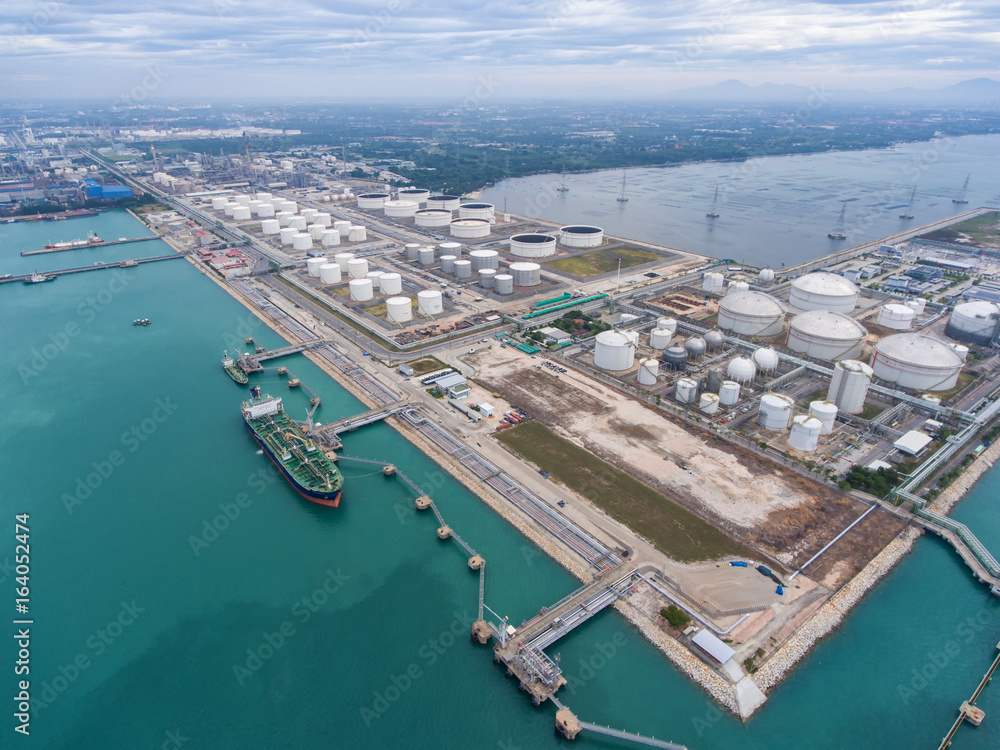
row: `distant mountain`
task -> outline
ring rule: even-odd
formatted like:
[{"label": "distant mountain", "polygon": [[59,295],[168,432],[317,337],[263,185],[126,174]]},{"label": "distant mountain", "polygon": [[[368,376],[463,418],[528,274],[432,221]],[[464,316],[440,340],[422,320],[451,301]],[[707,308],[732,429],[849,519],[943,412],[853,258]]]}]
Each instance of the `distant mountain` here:
[{"label": "distant mountain", "polygon": [[[832,89],[823,90],[822,94],[830,100],[843,103],[864,103],[980,105],[1000,103],[1000,81],[988,78],[969,79],[943,88],[928,90],[908,87],[876,92],[862,90]],[[670,98],[682,101],[758,103],[791,103],[808,101],[810,96],[815,97],[817,93],[814,89],[797,85],[768,83],[752,86],[735,79],[731,79],[711,86],[681,89],[672,93]]]}]

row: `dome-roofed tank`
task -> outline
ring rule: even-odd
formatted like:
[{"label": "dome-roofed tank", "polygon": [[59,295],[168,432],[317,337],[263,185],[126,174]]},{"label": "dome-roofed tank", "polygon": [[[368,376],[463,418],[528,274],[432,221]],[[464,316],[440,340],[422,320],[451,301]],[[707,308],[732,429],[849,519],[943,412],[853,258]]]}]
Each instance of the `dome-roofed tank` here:
[{"label": "dome-roofed tank", "polygon": [[709,392],[718,393],[726,377],[725,372],[722,367],[715,366],[709,369],[706,388]]},{"label": "dome-roofed tank", "polygon": [[727,368],[727,374],[730,379],[739,383],[746,383],[751,382],[755,378],[757,369],[755,364],[750,358],[744,357],[737,357],[730,362]]},{"label": "dome-roofed tank", "polygon": [[893,303],[883,305],[880,309],[877,319],[877,324],[894,330],[905,331],[910,329],[916,313],[912,307],[903,304]]},{"label": "dome-roofed tank", "polygon": [[847,313],[853,311],[856,305],[859,290],[857,286],[842,276],[827,272],[813,272],[792,280],[788,304],[800,310],[830,310]]},{"label": "dome-roofed tank", "polygon": [[718,411],[720,403],[720,398],[717,394],[711,393],[703,393],[700,398],[699,403],[699,410],[707,414],[716,414]]},{"label": "dome-roofed tank", "polygon": [[720,403],[725,406],[734,406],[739,402],[741,387],[739,383],[731,380],[724,380],[719,388]]},{"label": "dome-roofed tank", "polygon": [[872,365],[875,377],[897,384],[902,387],[922,390],[941,391],[954,388],[964,362],[963,357],[949,344],[937,338],[921,333],[903,333],[882,338],[875,343]]},{"label": "dome-roofed tank", "polygon": [[811,452],[817,450],[819,437],[822,429],[822,423],[817,417],[809,415],[798,415],[793,418],[793,422],[789,436],[788,443],[791,448],[804,452]]},{"label": "dome-roofed tank", "polygon": [[665,366],[673,370],[681,370],[686,368],[688,360],[688,354],[686,349],[681,346],[670,346],[664,352],[662,360]]},{"label": "dome-roofed tank", "polygon": [[945,331],[946,335],[956,340],[981,346],[988,346],[995,341],[1000,330],[1000,305],[986,300],[975,300],[956,305],[949,318]]},{"label": "dome-roofed tank", "polygon": [[835,427],[836,419],[838,412],[838,408],[833,402],[817,400],[810,402],[809,414],[819,419],[822,425],[820,433],[822,435],[830,434]]},{"label": "dome-roofed tank", "polygon": [[677,329],[678,323],[676,319],[671,317],[659,318],[656,324],[657,328],[665,330],[669,332],[672,337],[675,334]]},{"label": "dome-roofed tank", "polygon": [[864,406],[873,373],[873,369],[865,363],[855,360],[844,360],[836,362],[830,385],[827,400],[834,403],[840,411],[849,414],[859,414],[864,410]]},{"label": "dome-roofed tank", "polygon": [[594,353],[594,363],[598,368],[614,371],[627,370],[633,366],[635,353],[638,343],[639,334],[633,331],[611,330],[599,333],[596,338]]},{"label": "dome-roofed tank", "polygon": [[408,321],[412,319],[412,300],[407,297],[395,296],[387,299],[386,304],[387,317],[389,321],[399,323]]},{"label": "dome-roofed tank", "polygon": [[764,268],[759,271],[758,278],[761,283],[767,284],[773,282],[775,277],[775,273],[772,269],[768,268]]},{"label": "dome-roofed tank", "polygon": [[721,294],[724,287],[724,277],[721,273],[711,272],[705,275],[702,284],[702,290],[710,293]]},{"label": "dome-roofed tank", "polygon": [[423,290],[417,293],[418,303],[418,310],[425,315],[433,315],[441,313],[443,309],[442,295],[440,291],[432,290]]},{"label": "dome-roofed tank", "polygon": [[711,330],[704,335],[704,340],[707,346],[708,351],[714,351],[720,349],[724,345],[725,337],[721,331],[717,330]]},{"label": "dome-roofed tank", "polygon": [[675,398],[679,403],[688,404],[693,403],[697,395],[698,385],[697,381],[691,378],[684,378],[678,380],[675,385]]},{"label": "dome-roofed tank", "polygon": [[758,369],[762,372],[770,373],[777,370],[780,362],[779,356],[773,348],[767,347],[763,347],[754,351],[752,358]]},{"label": "dome-roofed tank", "polygon": [[659,361],[651,358],[641,360],[638,373],[638,383],[644,385],[656,385],[659,366]]},{"label": "dome-roofed tank", "polygon": [[684,343],[684,347],[691,358],[697,358],[703,355],[707,349],[707,344],[704,338],[699,336],[695,336],[687,339]]},{"label": "dome-roofed tank", "polygon": [[736,334],[755,336],[772,336],[781,332],[785,313],[785,308],[777,299],[763,292],[751,291],[742,291],[727,295],[719,303],[718,325],[721,329],[731,331]]},{"label": "dome-roofed tank", "polygon": [[726,289],[726,296],[736,293],[748,291],[750,290],[750,286],[747,282],[741,281],[730,282],[730,283]]},{"label": "dome-roofed tank", "polygon": [[791,350],[819,359],[828,360],[855,359],[860,355],[867,332],[855,319],[838,312],[827,310],[812,310],[794,316],[789,322],[789,330],[786,344]]},{"label": "dome-roofed tank", "polygon": [[771,430],[779,430],[788,429],[792,419],[794,402],[791,398],[782,394],[766,393],[761,397],[757,419],[757,423],[763,428]]},{"label": "dome-roofed tank", "polygon": [[655,328],[650,331],[649,338],[650,347],[659,350],[664,350],[669,344],[673,334],[665,329]]}]

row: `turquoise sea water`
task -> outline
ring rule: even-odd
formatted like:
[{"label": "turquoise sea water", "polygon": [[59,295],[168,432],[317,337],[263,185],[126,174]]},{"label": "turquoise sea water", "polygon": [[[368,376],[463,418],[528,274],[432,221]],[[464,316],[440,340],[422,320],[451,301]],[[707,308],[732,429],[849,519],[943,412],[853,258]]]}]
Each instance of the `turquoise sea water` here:
[{"label": "turquoise sea water", "polygon": [[[13,556],[14,513],[31,513],[31,694],[38,701],[29,739],[14,733],[13,700],[0,724],[1,747],[105,748],[535,748],[557,746],[551,707],[537,709],[467,636],[479,582],[457,544],[437,541],[433,516],[415,514],[402,483],[345,463],[345,501],[336,512],[304,502],[272,474],[243,427],[238,406],[245,393],[220,370],[221,351],[244,337],[253,320],[244,308],[182,260],[137,268],[75,275],[42,286],[0,285],[0,367],[4,408],[0,415],[0,563]],[[691,748],[914,747],[936,744],[993,657],[1000,630],[1000,609],[948,548],[935,539],[921,539],[912,553],[771,697],[767,706],[745,726],[723,714],[612,610],[576,631],[557,646],[571,685],[561,697],[581,718],[683,742]],[[488,560],[486,603],[518,623],[574,588],[577,582],[385,424],[348,435],[346,454],[390,460],[433,495],[448,520]],[[991,473],[955,512],[993,549],[1000,547],[996,499],[1000,478]],[[286,363],[322,397],[321,422],[362,410],[363,406],[301,356]],[[0,610],[8,623],[0,650],[3,695],[16,695],[12,576],[0,570]],[[979,729],[963,728],[957,748],[992,748],[1000,744],[1000,725],[988,719]],[[0,246],[0,264],[42,240],[46,227],[29,227]],[[132,218],[112,214],[86,221],[100,235],[144,231]],[[291,414],[305,413],[305,397],[265,374],[255,381],[286,398]],[[991,685],[980,702],[989,717],[1000,715],[1000,690]],[[266,347],[281,344],[277,336],[258,324],[251,332]],[[619,743],[582,737],[581,747],[624,747]],[[143,254],[166,252],[164,244],[142,244]],[[153,320],[149,328],[132,328],[136,316]]]}]

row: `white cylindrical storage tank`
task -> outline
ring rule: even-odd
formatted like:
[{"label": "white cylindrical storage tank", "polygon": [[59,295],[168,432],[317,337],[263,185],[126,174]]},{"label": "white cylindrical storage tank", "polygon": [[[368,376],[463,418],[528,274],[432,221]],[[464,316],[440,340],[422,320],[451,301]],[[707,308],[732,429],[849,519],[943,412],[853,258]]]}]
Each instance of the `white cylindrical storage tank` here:
[{"label": "white cylindrical storage tank", "polygon": [[514,279],[514,285],[526,287],[539,285],[541,281],[540,270],[540,265],[535,263],[525,262],[516,262],[510,264],[509,270]]},{"label": "white cylindrical storage tank", "polygon": [[332,227],[332,218],[330,214],[325,212],[318,212],[314,220],[314,223],[319,224],[326,228]]},{"label": "white cylindrical storage tank", "polygon": [[463,245],[461,243],[450,241],[439,243],[438,248],[441,254],[449,254],[461,257]]},{"label": "white cylindrical storage tank", "polygon": [[557,239],[554,235],[537,233],[515,234],[509,240],[511,254],[519,257],[530,258],[547,257],[555,254],[556,250]]},{"label": "white cylindrical storage tank", "polygon": [[227,217],[233,217],[234,211],[238,208],[240,208],[240,204],[233,202],[229,202],[224,206],[223,210]]},{"label": "white cylindrical storage tank", "polygon": [[692,404],[697,396],[698,384],[696,380],[687,377],[678,379],[675,385],[675,398],[679,403],[686,404]]},{"label": "white cylindrical storage tank", "polygon": [[251,196],[247,195],[239,195],[235,196],[233,200],[238,204],[245,207],[249,207],[252,200],[253,200]]},{"label": "white cylindrical storage tank", "polygon": [[961,344],[950,344],[951,347],[962,357],[963,361],[968,358],[967,357],[970,351],[969,347]]},{"label": "white cylindrical storage tank", "polygon": [[907,299],[904,304],[914,310],[915,314],[919,315],[923,313],[926,306],[927,300],[921,297],[916,297]]},{"label": "white cylindrical storage tank", "polygon": [[795,315],[789,322],[789,329],[786,344],[792,350],[818,359],[829,360],[855,359],[860,356],[867,331],[856,320],[839,312],[817,309]]},{"label": "white cylindrical storage tank", "polygon": [[568,225],[560,228],[559,233],[559,239],[562,244],[567,247],[581,248],[596,247],[604,244],[604,230],[599,227],[588,225]]},{"label": "white cylindrical storage tank", "polygon": [[638,375],[638,383],[642,385],[655,385],[657,381],[658,370],[659,366],[659,361],[652,358],[640,360]]},{"label": "white cylindrical storage tank", "polygon": [[894,330],[904,331],[909,330],[916,313],[914,309],[904,304],[892,303],[881,306],[877,319],[877,324]]},{"label": "white cylindrical storage tank", "polygon": [[281,211],[288,212],[294,215],[298,213],[298,206],[296,202],[288,200],[283,200],[281,203],[275,206],[276,211]]},{"label": "white cylindrical storage tank", "polygon": [[333,229],[326,229],[321,236],[321,244],[324,246],[330,246],[339,245],[341,240],[339,232]]},{"label": "white cylindrical storage tank", "polygon": [[353,301],[367,301],[373,299],[373,285],[370,279],[365,278],[361,279],[353,279],[349,282],[350,296]]},{"label": "white cylindrical storage tank", "polygon": [[289,226],[299,231],[305,231],[308,225],[305,217],[299,216],[293,216],[289,222]]},{"label": "white cylindrical storage tank", "polygon": [[736,357],[729,364],[726,371],[727,375],[730,379],[739,383],[747,383],[753,381],[757,372],[755,363],[750,358],[744,357]]},{"label": "white cylindrical storage tank", "polygon": [[699,403],[699,410],[707,414],[712,415],[718,412],[720,404],[720,396],[713,393],[703,393],[700,398]]},{"label": "white cylindrical storage tank", "polygon": [[1000,322],[1000,305],[984,300],[975,300],[956,305],[950,316],[945,329],[946,335],[953,339],[981,346],[988,346],[996,339]]},{"label": "white cylindrical storage tank", "polygon": [[488,268],[483,268],[478,271],[478,280],[479,286],[485,289],[492,289],[495,285],[495,278],[497,274],[496,270]]},{"label": "white cylindrical storage tank", "polygon": [[291,227],[284,227],[279,230],[279,236],[280,240],[283,245],[292,245],[294,236],[299,233],[297,230]]},{"label": "white cylindrical storage tank", "polygon": [[457,259],[455,255],[442,255],[440,258],[442,272],[453,273],[454,271],[454,266]]},{"label": "white cylindrical storage tank", "polygon": [[747,283],[742,281],[738,281],[734,282],[731,282],[726,289],[726,295],[734,294],[735,293],[749,291],[751,286]]},{"label": "white cylindrical storage tank", "polygon": [[323,234],[326,230],[326,228],[319,224],[311,224],[307,227],[307,231],[310,235],[312,239],[317,241],[321,240]]},{"label": "white cylindrical storage tank", "polygon": [[656,328],[668,331],[672,337],[676,332],[678,323],[676,319],[668,317],[657,319]]},{"label": "white cylindrical storage tank", "polygon": [[416,202],[404,201],[386,201],[383,205],[383,209],[386,217],[393,218],[412,218],[415,214],[419,207]]},{"label": "white cylindrical storage tank", "polygon": [[495,290],[497,294],[504,295],[512,294],[514,290],[513,277],[509,274],[497,274],[494,281],[495,285]]},{"label": "white cylindrical storage tank", "polygon": [[461,203],[459,196],[444,194],[445,195],[430,196],[426,199],[428,209],[441,209],[451,211],[458,210]]},{"label": "white cylindrical storage tank", "polygon": [[397,196],[398,201],[412,202],[418,204],[422,204],[426,203],[430,195],[429,190],[412,187],[406,187],[398,189]]},{"label": "white cylindrical storage tank", "polygon": [[419,249],[418,258],[420,264],[429,266],[434,263],[434,259],[435,248],[432,246],[424,246]]},{"label": "white cylindrical storage tank", "polygon": [[830,434],[834,429],[838,412],[838,408],[833,402],[816,400],[811,402],[809,408],[809,414],[820,420],[822,427],[819,434],[823,435]]},{"label": "white cylindrical storage tank", "polygon": [[722,294],[725,282],[724,277],[721,273],[713,272],[705,275],[702,285],[702,290],[709,293]]},{"label": "white cylindrical storage tank", "polygon": [[408,243],[404,245],[404,252],[407,259],[413,261],[418,259],[421,246],[417,243]]},{"label": "white cylindrical storage tank", "polygon": [[920,399],[934,405],[941,405],[941,398],[930,394],[924,394],[923,394]]},{"label": "white cylindrical storage tank", "polygon": [[300,215],[304,217],[308,223],[315,223],[315,220],[319,213],[317,209],[308,208],[304,208],[300,211]]},{"label": "white cylindrical storage tank", "polygon": [[609,330],[599,333],[596,338],[594,353],[594,363],[597,367],[608,370],[617,371],[627,370],[633,366],[635,353],[638,342],[638,334],[632,331]]},{"label": "white cylindrical storage tank", "polygon": [[366,278],[373,282],[373,291],[376,289],[382,290],[379,283],[380,277],[384,274],[380,271],[370,271],[366,274]]},{"label": "white cylindrical storage tank", "polygon": [[390,195],[386,193],[377,192],[373,193],[365,193],[357,195],[357,204],[360,209],[381,209],[390,198]]},{"label": "white cylindrical storage tank", "polygon": [[338,220],[333,222],[333,226],[340,234],[342,239],[346,239],[350,232],[352,225],[350,221],[342,220]]},{"label": "white cylindrical storage tank", "polygon": [[451,222],[450,227],[450,234],[455,237],[466,239],[474,239],[488,237],[490,233],[491,226],[489,221],[484,219],[459,219]]},{"label": "white cylindrical storage tank", "polygon": [[307,263],[306,263],[309,276],[316,278],[320,278],[320,267],[328,263],[328,259],[324,257],[312,257],[307,259]]},{"label": "white cylindrical storage tank", "polygon": [[256,200],[270,203],[273,199],[272,194],[267,192],[256,192],[255,195]]},{"label": "white cylindrical storage tank", "polygon": [[720,387],[719,393],[720,403],[725,406],[733,406],[737,404],[739,400],[741,388],[740,384],[731,380],[724,380]]},{"label": "white cylindrical storage tank", "polygon": [[251,211],[249,207],[245,206],[238,206],[233,209],[232,218],[236,221],[246,221],[251,219]]},{"label": "white cylindrical storage tank", "polygon": [[392,322],[400,323],[412,320],[412,303],[411,299],[407,297],[395,296],[386,300],[386,309],[387,319]]},{"label": "white cylindrical storage tank", "polygon": [[843,360],[835,364],[827,399],[836,405],[839,411],[849,414],[860,414],[864,409],[864,404],[873,374],[873,369],[865,363],[855,360]]},{"label": "white cylindrical storage tank", "polygon": [[672,333],[666,329],[658,328],[654,328],[649,335],[649,343],[651,348],[658,350],[665,350],[669,344],[672,337]]},{"label": "white cylindrical storage tank", "polygon": [[279,234],[280,230],[280,222],[276,219],[266,219],[261,222],[261,229],[264,235],[272,235]]},{"label": "white cylindrical storage tank", "polygon": [[433,290],[425,290],[418,292],[418,310],[425,315],[434,315],[443,312],[443,302],[441,292]]},{"label": "white cylindrical storage tank", "polygon": [[453,212],[439,209],[423,209],[415,212],[414,217],[416,226],[428,228],[438,228],[450,226],[453,219]]},{"label": "white cylindrical storage tank", "polygon": [[298,232],[293,235],[293,249],[297,251],[304,251],[312,249],[313,245],[313,241],[310,234],[302,232]]},{"label": "white cylindrical storage tank", "polygon": [[457,260],[454,264],[454,271],[456,278],[467,279],[472,277],[472,266],[471,261],[465,260]]},{"label": "white cylindrical storage tank", "polygon": [[354,242],[362,242],[367,240],[367,231],[366,227],[358,225],[353,225],[350,229],[348,237],[349,241]]},{"label": "white cylindrical storage tank", "polygon": [[875,343],[872,365],[875,377],[912,389],[936,391],[947,390],[955,386],[964,362],[963,357],[944,341],[925,334],[915,333],[903,333],[885,337]]},{"label": "white cylindrical storage tank", "polygon": [[757,423],[765,429],[774,430],[787,430],[792,421],[794,402],[790,397],[781,394],[767,393],[761,397],[757,419]]},{"label": "white cylindrical storage tank", "polygon": [[789,436],[788,443],[791,448],[804,452],[816,451],[823,424],[819,419],[810,415],[798,415],[793,418],[793,422]]},{"label": "white cylindrical storage tank", "polygon": [[775,273],[772,269],[768,268],[764,268],[759,271],[758,278],[761,283],[766,284],[773,282],[775,277]]},{"label": "white cylindrical storage tank", "polygon": [[341,282],[342,278],[342,271],[340,267],[337,263],[326,262],[319,266],[319,274],[321,282],[325,284],[333,284]]},{"label": "white cylindrical storage tank", "polygon": [[[736,334],[766,337],[776,335],[781,332],[786,308],[776,299],[765,293],[753,291],[742,291],[726,295],[719,303],[718,325],[721,329],[731,331]],[[707,275],[704,280],[705,284],[710,283]],[[720,279],[722,274],[716,274]]]},{"label": "white cylindrical storage tank", "polygon": [[274,206],[276,211],[283,210],[279,207],[284,203],[285,199],[279,196],[272,196],[268,201]]},{"label": "white cylindrical storage tank", "polygon": [[493,204],[482,202],[469,202],[471,203],[460,204],[458,208],[458,215],[459,219],[479,219],[489,221],[494,220],[495,210]]},{"label": "white cylindrical storage tank", "polygon": [[756,349],[752,355],[752,360],[760,372],[771,373],[778,369],[780,362],[779,356],[773,348],[767,347]]},{"label": "white cylindrical storage tank", "polygon": [[212,209],[216,211],[223,211],[226,205],[229,201],[227,197],[222,196],[212,197],[211,201]]},{"label": "white cylindrical storage tank", "polygon": [[499,255],[497,251],[493,250],[472,250],[469,255],[473,271],[478,271],[482,269],[491,269],[495,270],[499,268]]},{"label": "white cylindrical storage tank", "polygon": [[270,218],[275,216],[275,210],[273,206],[269,203],[265,203],[260,206],[256,213],[260,218]]},{"label": "white cylindrical storage tank", "polygon": [[402,290],[402,282],[400,273],[383,273],[379,278],[379,287],[381,292],[388,295],[399,295]]},{"label": "white cylindrical storage tank", "polygon": [[790,305],[801,310],[830,310],[848,314],[855,309],[859,291],[858,286],[841,276],[826,272],[813,272],[797,278],[791,282],[789,301]]},{"label": "white cylindrical storage tank", "polygon": [[[344,275],[348,273],[348,263],[356,258],[353,253],[344,252],[342,253],[337,253],[334,257],[334,262],[339,264]],[[367,271],[366,267],[365,274]]]},{"label": "white cylindrical storage tank", "polygon": [[365,279],[369,271],[368,261],[363,258],[353,257],[346,262],[348,275],[353,279]]},{"label": "white cylindrical storage tank", "polygon": [[281,211],[281,212],[276,213],[275,217],[279,222],[282,227],[286,227],[290,225],[291,221],[295,215],[290,212]]}]

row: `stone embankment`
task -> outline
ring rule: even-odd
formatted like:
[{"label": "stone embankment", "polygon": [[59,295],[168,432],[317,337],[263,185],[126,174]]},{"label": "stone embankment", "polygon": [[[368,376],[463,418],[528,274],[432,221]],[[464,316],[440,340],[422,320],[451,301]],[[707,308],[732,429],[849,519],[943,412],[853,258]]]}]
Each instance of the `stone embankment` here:
[{"label": "stone embankment", "polygon": [[930,504],[931,509],[939,513],[946,514],[972,487],[1000,458],[1000,439],[985,451],[949,486]]}]

